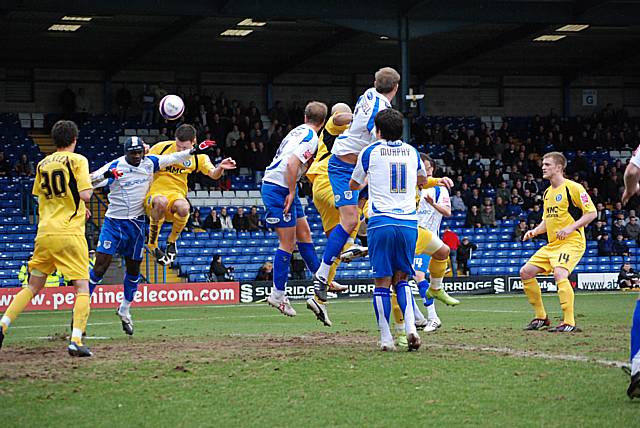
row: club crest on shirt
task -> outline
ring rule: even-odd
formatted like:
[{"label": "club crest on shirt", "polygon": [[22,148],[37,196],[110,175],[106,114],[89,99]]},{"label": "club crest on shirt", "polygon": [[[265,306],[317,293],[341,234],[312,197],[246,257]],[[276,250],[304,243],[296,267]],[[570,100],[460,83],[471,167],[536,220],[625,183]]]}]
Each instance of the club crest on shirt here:
[{"label": "club crest on shirt", "polygon": [[352,191],[350,190],[348,191],[344,191],[344,198],[347,200],[351,200],[353,196]]},{"label": "club crest on shirt", "polygon": [[562,196],[561,194],[557,194],[555,198],[556,201],[559,202],[562,200]]},{"label": "club crest on shirt", "polygon": [[188,166],[189,168],[192,164],[191,160],[188,159],[183,162],[183,165],[188,168]]},{"label": "club crest on shirt", "polygon": [[283,221],[286,222],[290,222],[292,217],[290,213],[286,213],[288,214],[283,215]]},{"label": "club crest on shirt", "polygon": [[112,242],[108,240],[105,240],[103,243],[103,247],[106,249],[110,249],[111,247]]}]

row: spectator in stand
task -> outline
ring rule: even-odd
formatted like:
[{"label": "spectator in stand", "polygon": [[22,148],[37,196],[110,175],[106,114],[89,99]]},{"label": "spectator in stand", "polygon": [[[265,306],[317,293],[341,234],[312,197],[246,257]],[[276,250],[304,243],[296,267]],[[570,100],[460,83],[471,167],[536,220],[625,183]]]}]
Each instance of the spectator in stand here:
[{"label": "spectator in stand", "polygon": [[507,184],[509,184],[505,181],[501,181],[498,188],[496,192],[496,197],[500,197],[505,201],[507,201],[511,199],[510,194],[511,196],[511,191]]},{"label": "spectator in stand", "polygon": [[473,257],[473,251],[477,251],[477,245],[470,242],[468,237],[464,237],[461,244],[457,250],[457,263],[458,269],[462,275],[469,276],[469,272],[468,261]]},{"label": "spectator in stand", "polygon": [[197,207],[189,218],[187,228],[188,231],[193,232],[204,232],[203,223],[201,219],[201,215],[200,211]]},{"label": "spectator in stand", "polygon": [[618,284],[620,288],[638,288],[640,281],[640,276],[637,272],[632,269],[631,264],[626,260],[621,267],[618,277]]},{"label": "spectator in stand", "polygon": [[18,176],[23,177],[32,177],[35,175],[33,162],[30,161],[28,156],[26,153],[22,153],[20,159],[15,166],[15,170]]},{"label": "spectator in stand", "polygon": [[523,237],[529,229],[525,220],[521,219],[516,227],[514,231],[513,238],[514,242],[521,242]]},{"label": "spectator in stand", "polygon": [[451,199],[452,211],[457,212],[455,211],[464,212],[466,211],[466,207],[463,200],[462,199],[460,190],[456,190],[454,195],[453,195]]},{"label": "spectator in stand", "polygon": [[214,255],[212,260],[208,274],[210,282],[214,282],[229,281],[234,279],[233,276],[234,266],[226,267],[222,261],[222,255]]},{"label": "spectator in stand", "polygon": [[494,208],[492,204],[484,204],[480,216],[482,225],[486,227],[497,227],[496,220],[496,214]]},{"label": "spectator in stand", "polygon": [[272,281],[273,279],[273,266],[272,262],[266,261],[260,268],[256,277],[256,281]]},{"label": "spectator in stand", "polygon": [[221,225],[221,229],[224,231],[226,230],[230,230],[234,229],[234,227],[232,221],[231,216],[228,215],[227,209],[228,208],[225,207],[221,208],[221,209],[219,217]]},{"label": "spectator in stand", "polygon": [[597,211],[596,221],[601,221],[605,223],[606,224],[608,219],[608,215],[607,214],[604,206],[603,203],[600,203],[596,205],[596,213]]},{"label": "spectator in stand", "polygon": [[63,115],[65,119],[71,119],[76,110],[76,96],[72,89],[67,85],[63,91],[59,95],[59,104],[62,109]]},{"label": "spectator in stand", "polygon": [[625,235],[630,239],[637,240],[640,235],[640,225],[638,222],[638,218],[634,216],[629,218],[629,222],[625,227]]},{"label": "spectator in stand", "polygon": [[482,205],[482,199],[481,197],[479,188],[473,188],[471,192],[471,195],[467,197],[465,201],[464,201],[466,206],[470,207],[474,206],[479,207]]},{"label": "spectator in stand", "polygon": [[261,183],[264,172],[270,163],[270,158],[269,154],[266,149],[264,142],[260,141],[257,145],[257,152],[254,153],[255,157],[253,158],[255,175],[255,181],[257,184]]},{"label": "spectator in stand", "polygon": [[457,269],[458,271],[457,262],[457,250],[460,245],[460,241],[458,236],[455,232],[451,230],[447,224],[444,229],[442,236],[442,240],[450,249],[450,257],[451,269],[453,277],[457,277]]},{"label": "spectator in stand", "polygon": [[528,213],[527,218],[528,223],[533,222],[537,224],[541,223],[543,215],[541,208],[539,203],[534,203],[532,211]]},{"label": "spectator in stand", "polygon": [[125,121],[127,118],[127,113],[132,103],[132,97],[130,92],[124,83],[121,87],[117,92],[115,97],[118,110],[118,116],[121,121]]},{"label": "spectator in stand", "polygon": [[592,189],[591,197],[594,204],[600,204],[604,203],[604,200],[600,193],[599,189],[596,187]]},{"label": "spectator in stand", "polygon": [[609,256],[612,254],[613,248],[613,243],[611,239],[609,239],[609,234],[605,233],[603,233],[601,238],[598,242],[598,255],[601,256]]},{"label": "spectator in stand", "polygon": [[162,127],[160,131],[160,134],[158,135],[157,142],[167,141],[171,139],[167,127]]},{"label": "spectator in stand", "polygon": [[612,218],[617,218],[621,215],[623,219],[627,217],[628,214],[626,210],[623,209],[622,205],[623,204],[619,201],[614,204],[614,207],[611,213]]},{"label": "spectator in stand", "polygon": [[249,224],[248,219],[244,212],[244,207],[238,207],[236,213],[233,217],[232,223],[233,227],[236,231],[248,231]]},{"label": "spectator in stand", "polygon": [[501,197],[496,197],[496,201],[494,209],[495,209],[495,215],[497,220],[503,220],[507,219],[507,206],[504,201]]},{"label": "spectator in stand", "polygon": [[259,215],[258,215],[257,211],[257,207],[255,205],[251,207],[250,212],[247,216],[248,226],[248,230],[251,231],[257,231],[263,228],[263,225]]},{"label": "spectator in stand", "polygon": [[240,138],[240,131],[237,124],[234,124],[231,131],[227,134],[225,141],[225,147],[230,147],[233,140],[237,142]]},{"label": "spectator in stand", "polygon": [[482,221],[478,207],[478,206],[472,204],[471,208],[467,214],[465,225],[465,227],[469,227],[478,228],[482,227]]},{"label": "spectator in stand", "polygon": [[612,246],[612,250],[611,254],[615,256],[629,256],[629,249],[625,241],[624,240],[624,236],[620,235],[616,235],[616,239],[613,243]]},{"label": "spectator in stand", "polygon": [[203,225],[204,229],[209,230],[220,230],[222,227],[220,218],[219,218],[216,210],[212,209],[208,216],[206,217],[204,222]]},{"label": "spectator in stand", "polygon": [[518,196],[513,196],[511,199],[511,203],[507,205],[506,213],[508,218],[512,219],[516,219],[517,218],[521,215],[523,214],[522,208],[519,202]]},{"label": "spectator in stand", "polygon": [[532,195],[538,194],[539,192],[539,187],[535,180],[534,181],[534,177],[532,173],[527,173],[525,182],[523,185],[524,189],[529,191]]},{"label": "spectator in stand", "polygon": [[618,218],[614,220],[611,230],[611,234],[612,236],[616,236],[620,235],[624,236],[626,232],[624,221],[622,218]]},{"label": "spectator in stand", "polygon": [[599,220],[595,222],[595,223],[591,228],[591,238],[594,240],[599,240],[602,238],[603,234],[606,234],[605,225],[601,220]]},{"label": "spectator in stand", "polygon": [[141,96],[142,113],[141,120],[142,124],[149,124],[153,122],[155,107],[155,96],[147,84],[145,84]]},{"label": "spectator in stand", "polygon": [[534,198],[533,196],[528,189],[524,189],[524,193],[522,196],[522,208],[523,212],[528,212],[529,210],[533,208],[534,202]]}]

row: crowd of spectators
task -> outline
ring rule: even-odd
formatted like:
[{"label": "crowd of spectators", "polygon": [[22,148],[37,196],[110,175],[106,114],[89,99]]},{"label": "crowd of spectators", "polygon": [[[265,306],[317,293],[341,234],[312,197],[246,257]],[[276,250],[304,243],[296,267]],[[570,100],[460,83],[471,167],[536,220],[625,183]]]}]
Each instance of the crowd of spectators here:
[{"label": "crowd of spectators", "polygon": [[19,159],[14,163],[7,159],[4,152],[0,150],[0,177],[35,177],[35,169],[34,164],[27,153],[22,153]]}]

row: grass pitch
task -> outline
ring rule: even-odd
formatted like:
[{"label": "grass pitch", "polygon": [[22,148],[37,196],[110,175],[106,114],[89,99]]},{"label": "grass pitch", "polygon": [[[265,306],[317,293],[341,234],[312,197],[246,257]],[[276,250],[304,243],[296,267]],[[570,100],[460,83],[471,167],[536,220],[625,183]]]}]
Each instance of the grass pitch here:
[{"label": "grass pitch", "polygon": [[[583,333],[559,335],[521,330],[533,315],[524,296],[465,297],[458,308],[437,307],[444,326],[434,334],[422,333],[423,346],[418,353],[379,353],[375,317],[369,300],[341,301],[331,304],[332,329],[321,326],[303,304],[294,304],[299,316],[288,319],[266,305],[177,308],[132,308],[137,330],[132,338],[125,337],[113,310],[93,310],[87,333],[102,338],[87,341],[96,355],[88,359],[73,359],[65,353],[70,312],[39,312],[23,314],[10,331],[0,352],[0,419],[4,426],[257,426],[461,426],[635,426],[640,412],[640,400],[630,402],[624,393],[629,382],[619,367],[628,360],[629,329],[636,296],[629,293],[576,295],[577,319]],[[543,297],[554,324],[560,315],[557,295]]]}]

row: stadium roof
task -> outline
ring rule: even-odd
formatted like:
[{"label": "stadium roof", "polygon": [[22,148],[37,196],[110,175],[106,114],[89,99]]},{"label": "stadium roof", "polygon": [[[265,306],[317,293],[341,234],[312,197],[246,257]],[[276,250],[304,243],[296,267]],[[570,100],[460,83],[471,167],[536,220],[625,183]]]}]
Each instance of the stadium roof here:
[{"label": "stadium roof", "polygon": [[[408,23],[410,66],[413,73],[423,78],[441,74],[503,75],[507,74],[562,75],[571,79],[583,74],[638,75],[640,68],[640,1],[490,0],[402,1],[336,1],[317,0],[310,2],[265,1],[141,0],[133,2],[124,0],[96,1],[71,0],[64,2],[41,0],[4,0],[0,15],[4,30],[0,36],[0,59],[6,67],[71,68],[102,69],[114,74],[123,69],[150,70],[181,70],[187,74],[199,71],[258,72],[276,77],[285,72],[303,73],[318,72],[346,75],[367,74],[381,65],[400,65],[399,26],[405,16]],[[254,30],[246,36],[220,36],[227,29]],[[588,28],[575,32],[557,30],[569,24],[586,24]],[[237,25],[246,18],[267,23],[263,26]],[[532,41],[542,35],[565,36],[556,41]],[[70,25],[79,27],[53,27],[72,31],[51,31],[52,25]],[[62,19],[66,17],[91,17],[91,21]]]}]

